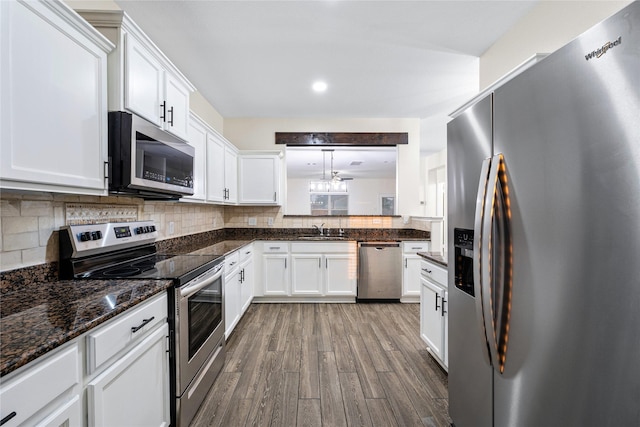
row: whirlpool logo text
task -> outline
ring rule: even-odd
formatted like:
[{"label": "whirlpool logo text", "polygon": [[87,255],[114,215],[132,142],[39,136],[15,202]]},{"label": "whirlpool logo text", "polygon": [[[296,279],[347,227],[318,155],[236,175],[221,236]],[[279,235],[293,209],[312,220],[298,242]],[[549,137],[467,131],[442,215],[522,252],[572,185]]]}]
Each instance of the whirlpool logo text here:
[{"label": "whirlpool logo text", "polygon": [[596,58],[600,58],[603,55],[610,49],[621,44],[622,41],[620,36],[617,40],[613,41],[610,41],[606,43],[601,47],[585,55],[585,58],[588,62],[588,60]]}]

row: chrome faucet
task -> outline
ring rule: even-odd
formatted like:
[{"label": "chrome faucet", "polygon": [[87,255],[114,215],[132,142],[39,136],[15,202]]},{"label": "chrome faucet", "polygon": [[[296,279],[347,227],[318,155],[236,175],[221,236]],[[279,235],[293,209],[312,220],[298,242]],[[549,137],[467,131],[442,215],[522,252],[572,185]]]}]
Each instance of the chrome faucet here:
[{"label": "chrome faucet", "polygon": [[322,237],[324,229],[323,228],[324,224],[323,222],[320,226],[314,225],[311,226],[317,230]]}]

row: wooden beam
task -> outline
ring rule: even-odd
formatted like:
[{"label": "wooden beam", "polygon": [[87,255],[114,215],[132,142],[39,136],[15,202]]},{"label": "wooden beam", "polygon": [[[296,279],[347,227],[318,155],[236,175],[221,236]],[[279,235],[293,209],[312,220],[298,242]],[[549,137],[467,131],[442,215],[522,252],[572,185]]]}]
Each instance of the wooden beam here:
[{"label": "wooden beam", "polygon": [[275,138],[276,144],[285,144],[288,146],[392,146],[404,144],[408,144],[408,133],[307,133],[285,132],[275,132]]}]

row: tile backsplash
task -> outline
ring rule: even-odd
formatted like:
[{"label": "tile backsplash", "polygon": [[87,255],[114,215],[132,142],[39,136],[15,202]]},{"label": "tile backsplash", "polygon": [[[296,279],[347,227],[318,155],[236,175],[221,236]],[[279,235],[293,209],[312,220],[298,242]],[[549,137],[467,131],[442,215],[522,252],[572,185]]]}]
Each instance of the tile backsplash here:
[{"label": "tile backsplash", "polygon": [[236,228],[310,228],[314,225],[324,224],[325,228],[337,229],[342,228],[411,228],[411,222],[405,223],[404,218],[395,216],[353,216],[343,217],[329,216],[325,217],[295,216],[284,216],[281,207],[260,207],[226,206],[224,213],[225,227]]},{"label": "tile backsplash", "polygon": [[157,224],[160,240],[224,228],[224,210],[222,206],[166,201],[146,201],[136,198],[109,196],[105,197],[29,192],[18,192],[3,190],[0,194],[0,271],[8,270],[58,261],[58,231],[63,225],[117,221],[152,220]]},{"label": "tile backsplash", "polygon": [[317,224],[334,230],[341,229],[412,228],[430,232],[430,223],[417,222],[401,217],[360,216],[332,217],[284,216],[281,207],[263,207],[223,206],[197,203],[166,201],[147,201],[134,197],[111,196],[106,197],[2,190],[0,194],[0,271],[4,271],[59,261],[58,231],[63,225],[119,221],[150,220],[155,221],[159,234],[158,241],[226,228],[285,228],[310,229]]}]

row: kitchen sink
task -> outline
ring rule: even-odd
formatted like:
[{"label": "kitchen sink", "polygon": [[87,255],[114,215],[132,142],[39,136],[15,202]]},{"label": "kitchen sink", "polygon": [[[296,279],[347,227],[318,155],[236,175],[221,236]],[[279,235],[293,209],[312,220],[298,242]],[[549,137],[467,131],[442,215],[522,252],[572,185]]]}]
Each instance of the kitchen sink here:
[{"label": "kitchen sink", "polygon": [[345,237],[333,236],[309,235],[301,235],[303,236],[298,236],[298,239],[301,240],[324,241],[329,240],[345,240]]}]

